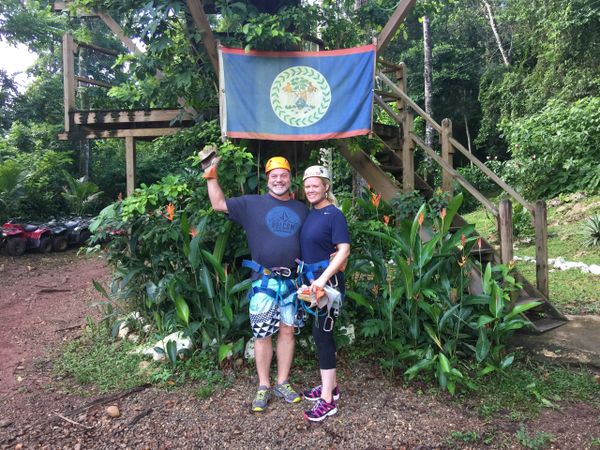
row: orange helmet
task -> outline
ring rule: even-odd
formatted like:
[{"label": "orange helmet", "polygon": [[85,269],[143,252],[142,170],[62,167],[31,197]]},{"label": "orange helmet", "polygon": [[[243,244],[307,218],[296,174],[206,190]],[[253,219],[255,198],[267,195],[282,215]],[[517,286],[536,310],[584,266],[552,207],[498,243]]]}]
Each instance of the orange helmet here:
[{"label": "orange helmet", "polygon": [[280,168],[285,169],[291,172],[291,167],[287,159],[280,156],[276,156],[269,159],[266,164],[265,169],[265,173],[268,174],[271,170]]}]

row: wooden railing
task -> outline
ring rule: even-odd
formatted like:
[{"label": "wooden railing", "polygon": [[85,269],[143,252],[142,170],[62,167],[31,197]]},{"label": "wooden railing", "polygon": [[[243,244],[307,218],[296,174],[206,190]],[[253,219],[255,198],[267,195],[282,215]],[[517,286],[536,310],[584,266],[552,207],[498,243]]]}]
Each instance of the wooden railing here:
[{"label": "wooden railing", "polygon": [[[503,180],[499,177],[452,136],[452,123],[450,119],[444,119],[440,125],[406,94],[406,68],[404,64],[393,64],[378,60],[383,69],[376,74],[380,86],[375,91],[375,102],[393,118],[402,128],[403,141],[401,158],[403,167],[402,178],[403,192],[412,192],[415,188],[414,151],[417,145],[434,161],[442,167],[442,189],[451,193],[454,179],[475,198],[496,218],[500,242],[500,262],[508,264],[513,258],[512,202],[506,199],[499,202],[498,207],[464,178],[453,166],[454,154],[458,151],[532,215],[534,224],[536,248],[536,287],[547,299],[548,295],[548,281],[547,214],[546,203],[541,199],[532,205]],[[441,146],[441,155],[425,143],[413,130],[414,114],[419,116],[438,133]],[[395,101],[398,112],[389,106],[389,101]],[[391,80],[386,74],[392,73],[397,82]]]}]

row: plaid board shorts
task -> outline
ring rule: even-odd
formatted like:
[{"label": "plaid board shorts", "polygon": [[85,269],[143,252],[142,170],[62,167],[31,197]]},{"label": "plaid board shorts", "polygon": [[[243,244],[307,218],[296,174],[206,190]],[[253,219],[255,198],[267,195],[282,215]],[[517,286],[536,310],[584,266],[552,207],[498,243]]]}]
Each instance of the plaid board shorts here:
[{"label": "plaid board shorts", "polygon": [[[250,297],[249,315],[253,336],[258,339],[269,337],[278,331],[281,322],[287,326],[302,327],[303,323],[297,303],[297,297],[296,288],[290,286],[283,280],[273,278],[269,278],[267,287],[272,290],[279,293],[281,298],[278,300],[263,292],[257,292]],[[263,281],[259,279],[253,282],[252,287],[260,287]]]}]

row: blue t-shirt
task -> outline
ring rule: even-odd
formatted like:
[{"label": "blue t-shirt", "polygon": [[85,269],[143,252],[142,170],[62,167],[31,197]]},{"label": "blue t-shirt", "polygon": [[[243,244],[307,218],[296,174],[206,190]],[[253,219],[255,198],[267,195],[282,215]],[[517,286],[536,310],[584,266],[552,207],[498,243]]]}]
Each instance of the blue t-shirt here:
[{"label": "blue t-shirt", "polygon": [[295,259],[300,256],[299,236],[301,227],[308,213],[307,207],[301,202],[294,200],[285,201],[279,200],[268,194],[262,195],[248,195],[226,199],[229,218],[242,226],[246,231],[252,259],[266,268],[277,267],[288,267],[292,268],[296,266]]},{"label": "blue t-shirt", "polygon": [[312,264],[325,260],[329,260],[331,254],[336,251],[336,245],[342,243],[350,243],[350,237],[346,219],[341,211],[333,205],[329,205],[323,208],[310,210],[302,228],[300,235],[300,242],[302,259],[305,263]]}]

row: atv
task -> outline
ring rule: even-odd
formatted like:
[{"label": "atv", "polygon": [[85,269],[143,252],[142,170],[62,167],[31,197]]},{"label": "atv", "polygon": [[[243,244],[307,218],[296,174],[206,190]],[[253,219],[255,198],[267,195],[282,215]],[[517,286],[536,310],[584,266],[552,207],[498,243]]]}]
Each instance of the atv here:
[{"label": "atv", "polygon": [[16,223],[9,221],[2,226],[2,241],[1,246],[3,251],[11,256],[20,256],[28,249],[32,249],[40,253],[47,253],[51,251],[53,247],[52,236],[51,230],[47,227],[43,225],[35,224]]},{"label": "atv", "polygon": [[55,251],[65,251],[69,245],[73,245],[77,246],[82,245],[88,240],[91,235],[89,228],[89,219],[78,217],[77,218],[63,219],[53,219],[46,225],[52,230],[53,236],[53,247]]}]

